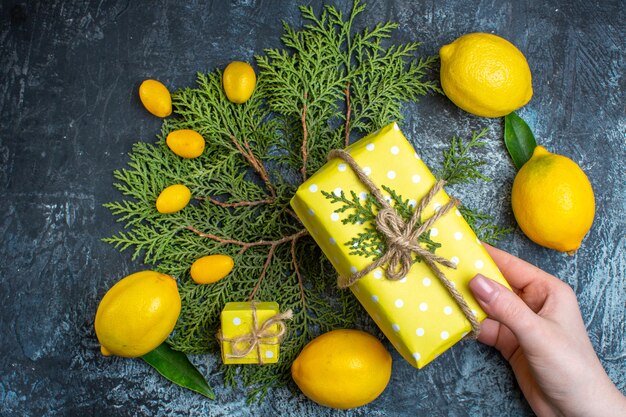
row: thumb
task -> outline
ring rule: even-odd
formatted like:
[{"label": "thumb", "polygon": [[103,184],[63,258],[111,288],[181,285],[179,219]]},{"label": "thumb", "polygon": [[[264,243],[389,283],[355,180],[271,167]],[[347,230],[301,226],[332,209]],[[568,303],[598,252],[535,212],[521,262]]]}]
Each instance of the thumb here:
[{"label": "thumb", "polygon": [[507,288],[500,284],[479,274],[469,282],[469,286],[477,300],[485,312],[493,319],[503,324],[513,332],[522,345],[526,342],[531,342],[538,327],[538,322],[540,318],[527,306],[521,298]]}]

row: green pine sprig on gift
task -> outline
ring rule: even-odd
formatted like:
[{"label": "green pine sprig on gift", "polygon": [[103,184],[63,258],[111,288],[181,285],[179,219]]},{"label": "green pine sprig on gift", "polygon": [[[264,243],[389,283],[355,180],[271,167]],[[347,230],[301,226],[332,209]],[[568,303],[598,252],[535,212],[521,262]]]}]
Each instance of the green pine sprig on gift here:
[{"label": "green pine sprig on gift", "polygon": [[[336,274],[289,206],[289,201],[300,183],[325,163],[328,152],[402,117],[401,105],[440,90],[435,81],[426,79],[435,62],[435,57],[417,58],[418,42],[386,46],[398,24],[384,23],[355,32],[353,24],[366,5],[356,1],[347,17],[335,7],[326,6],[317,15],[310,6],[299,8],[306,23],[300,30],[284,23],[283,48],[267,50],[255,59],[259,68],[257,86],[250,100],[240,105],[229,103],[221,87],[221,71],[197,74],[197,85],[172,93],[174,116],[164,120],[157,143],[136,143],[130,153],[128,167],[114,171],[115,185],[123,199],[106,205],[125,229],[103,240],[132,254],[132,258],[178,278],[182,304],[181,316],[168,343],[175,350],[190,354],[219,353],[219,346],[215,338],[221,310],[227,301],[278,301],[282,310],[293,309],[294,317],[289,322],[288,335],[282,343],[279,364],[260,366],[225,366],[220,370],[227,384],[249,386],[249,401],[261,400],[270,388],[289,382],[291,363],[306,343],[319,334],[338,327],[374,327],[354,297],[335,288]],[[190,278],[189,267],[197,258],[218,252],[233,257],[236,266],[228,277],[210,285],[196,285]],[[172,153],[164,142],[168,133],[177,129],[193,129],[203,136],[207,145],[202,155],[194,159],[182,159]],[[192,191],[193,201],[180,212],[164,215],[155,211],[155,199],[164,188],[175,183],[185,184]]]},{"label": "green pine sprig on gift", "polygon": [[[363,229],[354,237],[344,244],[349,248],[351,255],[357,255],[376,260],[386,252],[385,239],[375,226],[376,216],[381,208],[380,204],[369,192],[363,199],[352,190],[349,197],[343,191],[339,194],[322,190],[324,197],[334,204],[339,205],[335,212],[344,214],[342,224],[364,224]],[[474,132],[468,141],[456,136],[452,138],[449,145],[443,152],[443,160],[442,167],[436,174],[436,178],[445,180],[448,185],[467,184],[477,180],[488,182],[492,180],[479,169],[488,162],[476,154],[476,150],[486,145],[483,139],[489,131],[485,128],[479,132]],[[493,244],[511,232],[512,228],[503,227],[496,224],[493,216],[461,204],[459,208],[461,213],[480,240]],[[392,206],[405,221],[409,220],[415,209],[415,202],[405,199],[388,186],[382,185],[382,189],[387,195]],[[418,238],[427,250],[434,252],[442,245],[432,240],[428,231]]]},{"label": "green pine sprig on gift", "polygon": [[[349,249],[349,254],[356,255],[375,260],[387,251],[385,239],[375,227],[377,213],[382,209],[381,204],[370,193],[366,193],[364,200],[352,190],[349,199],[342,190],[339,194],[322,190],[321,194],[333,204],[340,204],[335,213],[346,213],[345,217],[341,220],[343,224],[364,224],[363,229],[354,237],[344,243]],[[408,222],[413,214],[416,203],[404,198],[391,188],[385,185],[381,185],[381,189],[386,193],[389,203],[398,213],[404,221]],[[426,249],[434,253],[441,244],[432,240],[429,230],[418,237],[419,242],[423,244]],[[417,222],[416,228],[420,226],[421,222]],[[419,256],[414,259],[419,262]]]}]

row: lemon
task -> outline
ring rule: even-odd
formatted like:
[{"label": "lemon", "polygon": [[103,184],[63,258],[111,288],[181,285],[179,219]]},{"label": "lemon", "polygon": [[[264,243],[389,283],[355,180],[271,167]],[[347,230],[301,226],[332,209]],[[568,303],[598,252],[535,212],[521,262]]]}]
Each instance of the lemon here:
[{"label": "lemon", "polygon": [[141,356],[153,350],[163,342],[173,330],[181,310],[181,301],[176,282],[173,277],[153,271],[143,271],[127,276],[119,281],[109,289],[102,299],[98,307],[95,318],[95,329],[97,337],[101,345],[101,351],[104,356],[115,355],[126,357],[136,357]]},{"label": "lemon", "polygon": [[225,69],[223,73],[222,80],[224,90],[227,97],[231,102],[239,104],[246,102],[251,97],[256,85],[256,75],[253,68],[248,63],[239,61],[232,61]]},{"label": "lemon", "polygon": [[515,177],[512,189],[512,206],[515,217],[524,234],[537,244],[563,252],[573,253],[579,248],[584,237],[591,227],[594,218],[595,208],[594,194],[587,176],[575,162],[564,156],[551,153],[537,145],[530,160],[524,164]]},{"label": "lemon", "polygon": [[293,363],[291,369],[293,379],[304,394],[312,400],[322,405],[333,408],[346,409],[362,406],[376,399],[384,390],[390,380],[392,359],[389,353],[378,339],[364,331],[343,329],[331,331],[316,338],[307,344]]},{"label": "lemon", "polygon": [[166,86],[157,80],[150,79],[143,81],[139,88],[139,94],[141,102],[147,110],[155,116],[163,118],[169,116],[172,111],[172,104],[171,95]]},{"label": "lemon", "polygon": [[451,101],[467,112],[484,117],[502,117],[527,104],[533,95],[530,69],[524,56],[513,44],[498,36],[484,33],[470,33],[460,37],[450,44],[443,46],[440,50],[441,69],[440,74],[442,88]]}]

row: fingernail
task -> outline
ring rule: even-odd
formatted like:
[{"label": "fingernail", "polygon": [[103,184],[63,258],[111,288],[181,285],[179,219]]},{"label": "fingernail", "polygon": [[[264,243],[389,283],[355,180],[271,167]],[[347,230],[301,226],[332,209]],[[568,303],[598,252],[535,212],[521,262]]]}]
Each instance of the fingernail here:
[{"label": "fingernail", "polygon": [[469,283],[470,288],[478,300],[488,304],[491,300],[496,291],[495,283],[491,280],[480,274],[477,274]]}]

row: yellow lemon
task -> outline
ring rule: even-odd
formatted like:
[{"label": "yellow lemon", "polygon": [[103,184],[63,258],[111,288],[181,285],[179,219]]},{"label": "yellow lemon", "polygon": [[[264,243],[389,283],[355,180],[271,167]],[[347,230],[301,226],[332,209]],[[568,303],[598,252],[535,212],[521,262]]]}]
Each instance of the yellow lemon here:
[{"label": "yellow lemon", "polygon": [[572,253],[578,249],[584,237],[591,227],[595,212],[595,202],[593,190],[587,176],[575,162],[564,156],[551,153],[537,145],[530,160],[524,164],[515,177],[512,189],[512,206],[515,217],[524,234],[537,244],[563,252]]},{"label": "yellow lemon", "polygon": [[440,50],[441,69],[440,74],[442,88],[450,100],[467,112],[484,117],[502,117],[527,104],[533,95],[530,69],[524,56],[513,44],[498,36],[484,33],[470,33],[460,37],[450,44],[443,46]]},{"label": "yellow lemon", "polygon": [[224,90],[227,97],[231,102],[239,104],[246,102],[251,97],[256,85],[256,75],[253,68],[248,63],[239,61],[232,61],[225,69],[223,73],[222,80]]},{"label": "yellow lemon", "polygon": [[188,129],[183,129],[170,132],[167,136],[166,143],[170,150],[175,153],[175,154],[184,158],[195,158],[199,156],[203,153],[205,146],[205,140],[198,132]]},{"label": "yellow lemon", "polygon": [[151,79],[143,81],[139,88],[139,94],[141,102],[147,110],[155,116],[163,118],[169,116],[172,112],[172,102],[170,92],[161,82]]},{"label": "yellow lemon", "polygon": [[157,211],[164,214],[169,214],[177,212],[183,209],[189,202],[191,198],[191,192],[184,184],[175,184],[164,189],[157,198],[156,203]]},{"label": "yellow lemon", "polygon": [[176,282],[173,277],[153,271],[142,271],[123,278],[110,288],[101,301],[98,307],[95,318],[95,329],[97,337],[101,345],[101,351],[104,356],[115,355],[126,357],[136,357],[141,356],[151,351],[164,342],[172,331],[180,314],[181,306],[181,301]]},{"label": "yellow lemon", "polygon": [[208,284],[213,283],[225,277],[232,271],[234,264],[233,260],[230,256],[219,254],[201,257],[192,264],[190,272],[192,279],[199,284]]},{"label": "yellow lemon", "polygon": [[379,340],[364,331],[344,329],[332,331],[319,336],[307,344],[293,363],[291,369],[293,379],[304,394],[312,400],[324,406],[342,409],[358,407],[366,404],[377,398],[385,389],[390,379],[392,360],[391,356]]}]

